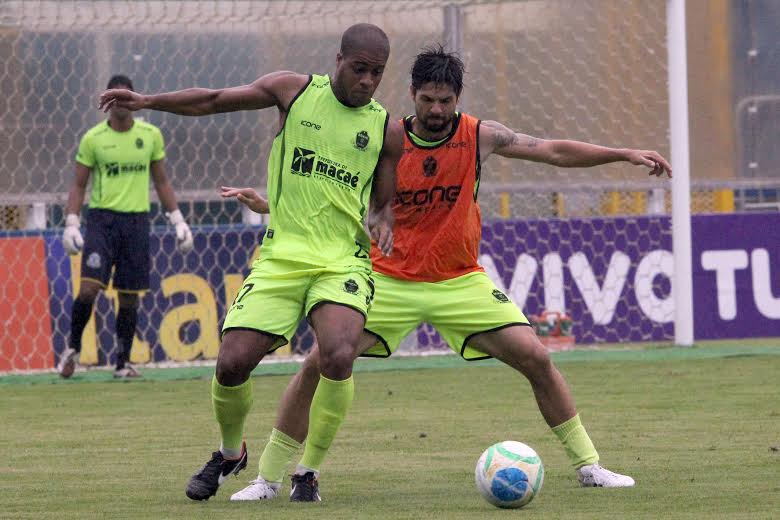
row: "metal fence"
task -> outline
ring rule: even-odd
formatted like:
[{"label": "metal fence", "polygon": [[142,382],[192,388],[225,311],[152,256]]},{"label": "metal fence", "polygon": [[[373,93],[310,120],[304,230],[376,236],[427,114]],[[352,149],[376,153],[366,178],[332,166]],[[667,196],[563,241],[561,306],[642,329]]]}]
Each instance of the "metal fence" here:
[{"label": "metal fence", "polygon": [[[4,1],[0,6],[0,89],[0,229],[61,226],[63,200],[72,179],[75,150],[82,134],[105,116],[96,109],[96,99],[111,73],[127,73],[140,91],[157,92],[196,86],[217,87],[248,83],[264,73],[279,69],[325,73],[333,69],[341,31],[354,22],[369,21],[384,27],[390,37],[392,51],[385,76],[376,96],[396,117],[413,110],[408,91],[410,62],[423,46],[439,42],[461,52],[468,70],[461,108],[481,118],[497,120],[524,133],[547,138],[570,138],[621,147],[651,148],[669,156],[664,0],[380,1],[189,1],[159,0],[95,2],[66,0],[62,1]],[[738,166],[730,179],[715,178],[708,168],[693,166],[693,212],[773,210],[778,199],[777,125],[780,118],[776,29],[780,8],[769,0],[729,4],[734,53],[735,127],[722,129],[736,144]],[[167,165],[171,180],[192,223],[236,222],[244,218],[236,205],[219,201],[215,189],[221,184],[264,186],[267,154],[276,129],[276,117],[270,110],[191,118],[156,112],[139,114],[162,129],[167,141]],[[567,216],[658,213],[668,211],[667,183],[644,183],[643,170],[623,163],[588,169],[562,169],[494,157],[483,166],[481,206],[488,217]],[[740,182],[743,178],[754,179],[750,188]],[[693,52],[689,60],[704,59]]]}]

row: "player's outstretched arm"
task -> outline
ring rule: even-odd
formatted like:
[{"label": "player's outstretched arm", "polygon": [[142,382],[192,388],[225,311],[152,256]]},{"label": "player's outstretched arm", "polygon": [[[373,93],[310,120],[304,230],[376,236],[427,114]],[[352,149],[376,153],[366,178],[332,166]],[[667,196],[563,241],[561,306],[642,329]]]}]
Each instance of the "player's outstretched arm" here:
[{"label": "player's outstretched arm", "polygon": [[403,152],[403,126],[398,120],[389,120],[382,152],[373,183],[368,223],[372,238],[384,256],[390,256],[393,249],[393,228],[394,220],[392,210],[392,202],[395,195],[396,185],[396,168]]},{"label": "player's outstretched arm", "polygon": [[277,71],[263,76],[248,85],[219,89],[194,88],[159,94],[143,94],[123,89],[110,89],[103,92],[99,100],[99,109],[107,111],[114,105],[133,111],[144,109],[155,110],[190,116],[199,116],[227,112],[261,109],[276,106],[282,111],[286,110],[293,98],[308,80],[308,76],[288,71]]},{"label": "player's outstretched arm", "polygon": [[660,176],[665,172],[670,178],[672,174],[671,165],[658,152],[646,150],[617,149],[571,140],[545,140],[518,133],[495,121],[483,121],[480,130],[480,141],[481,159],[485,160],[492,152],[505,157],[522,159],[550,164],[561,167],[590,167],[608,163],[624,161],[650,168],[650,175]]},{"label": "player's outstretched arm", "polygon": [[252,211],[259,214],[266,214],[270,213],[268,201],[262,197],[252,188],[238,188],[223,186],[221,188],[221,198],[235,198],[240,202],[247,206]]}]

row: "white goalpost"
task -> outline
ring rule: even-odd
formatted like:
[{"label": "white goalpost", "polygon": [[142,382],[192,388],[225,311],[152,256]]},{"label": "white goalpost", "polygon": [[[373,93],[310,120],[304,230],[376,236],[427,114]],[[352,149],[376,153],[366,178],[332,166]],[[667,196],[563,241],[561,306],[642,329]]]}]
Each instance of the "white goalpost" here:
[{"label": "white goalpost", "polygon": [[672,223],[674,266],[673,289],[675,308],[674,318],[675,326],[675,343],[680,346],[692,346],[694,338],[693,321],[693,303],[690,174],[687,71],[686,4],[685,0],[667,0],[667,38],[669,90],[669,107],[671,162],[674,169],[672,184]]}]

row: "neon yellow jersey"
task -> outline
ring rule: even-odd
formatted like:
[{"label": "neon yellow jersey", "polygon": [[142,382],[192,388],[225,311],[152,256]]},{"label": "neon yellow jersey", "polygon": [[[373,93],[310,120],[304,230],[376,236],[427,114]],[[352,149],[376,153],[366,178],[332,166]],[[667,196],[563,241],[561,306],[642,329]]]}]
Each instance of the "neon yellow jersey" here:
[{"label": "neon yellow jersey", "polygon": [[268,192],[271,220],[262,244],[261,258],[282,258],[325,266],[370,266],[369,254],[370,240],[365,230],[364,218],[367,210],[374,175],[383,146],[388,118],[386,110],[374,100],[365,106],[354,108],[343,105],[335,96],[328,76],[312,75],[308,83],[292,102],[282,129],[274,140],[268,164]]},{"label": "neon yellow jersey", "polygon": [[111,128],[106,120],[92,128],[82,137],[76,157],[76,161],[92,170],[92,187],[89,207],[129,213],[148,212],[150,208],[149,193],[150,163],[165,158],[164,142],[161,132],[156,126],[136,119],[131,129],[125,132],[117,132]]}]

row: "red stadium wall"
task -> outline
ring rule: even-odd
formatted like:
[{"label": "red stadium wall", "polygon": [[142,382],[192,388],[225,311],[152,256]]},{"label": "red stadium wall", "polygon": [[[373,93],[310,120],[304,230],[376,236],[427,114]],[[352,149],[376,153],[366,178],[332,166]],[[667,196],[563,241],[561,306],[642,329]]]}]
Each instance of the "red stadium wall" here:
[{"label": "red stadium wall", "polygon": [[49,294],[44,241],[43,237],[28,237],[6,238],[0,240],[0,285],[3,290],[0,299],[0,372],[16,370],[45,369],[54,367],[54,352],[52,346],[52,335]]}]

